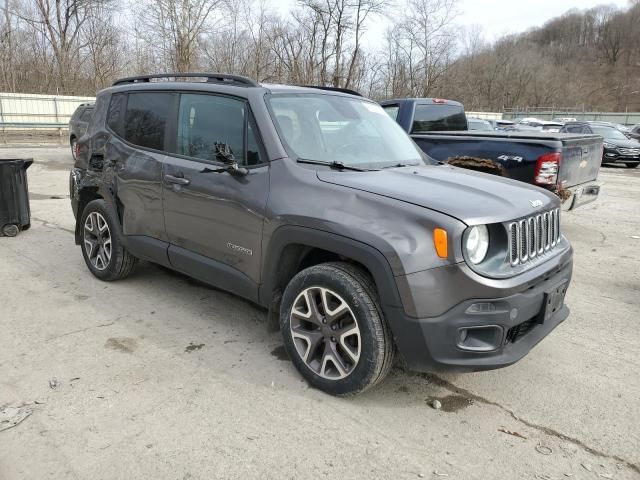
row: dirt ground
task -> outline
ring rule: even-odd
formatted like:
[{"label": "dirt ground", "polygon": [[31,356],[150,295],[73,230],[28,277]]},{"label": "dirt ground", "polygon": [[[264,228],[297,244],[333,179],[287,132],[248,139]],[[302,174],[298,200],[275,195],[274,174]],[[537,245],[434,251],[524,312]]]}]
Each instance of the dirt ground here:
[{"label": "dirt ground", "polygon": [[[21,405],[25,420],[0,432],[0,479],[211,479],[218,478],[305,479],[310,478],[391,479],[435,478],[462,479],[640,479],[640,298],[640,169],[603,168],[601,178],[606,183],[599,201],[563,216],[563,230],[575,248],[574,278],[566,300],[572,312],[568,319],[519,363],[506,369],[473,374],[429,375],[406,372],[396,368],[382,385],[354,399],[337,399],[307,387],[285,356],[279,334],[267,332],[264,311],[238,298],[150,264],[141,264],[128,280],[104,284],[91,276],[73,239],[74,220],[68,200],[68,172],[72,163],[68,148],[50,146],[38,148],[0,148],[0,157],[34,157],[29,173],[33,226],[14,238],[0,238],[0,420]],[[443,403],[439,411],[429,406],[433,398]]]}]

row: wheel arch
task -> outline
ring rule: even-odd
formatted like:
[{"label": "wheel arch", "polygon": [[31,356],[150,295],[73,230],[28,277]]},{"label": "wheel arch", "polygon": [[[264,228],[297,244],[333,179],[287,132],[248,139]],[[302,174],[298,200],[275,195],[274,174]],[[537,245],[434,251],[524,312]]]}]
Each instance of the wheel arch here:
[{"label": "wheel arch", "polygon": [[263,280],[260,287],[259,299],[262,305],[272,308],[279,305],[281,295],[291,278],[303,269],[316,264],[339,260],[358,265],[370,275],[377,289],[383,309],[387,306],[398,307],[402,305],[391,266],[384,255],[374,247],[359,241],[333,233],[300,226],[284,226],[277,229],[271,237],[263,263]]},{"label": "wheel arch", "polygon": [[78,189],[78,197],[76,221],[75,232],[75,241],[78,246],[81,242],[81,221],[85,207],[89,203],[94,200],[102,199],[113,208],[117,215],[121,228],[122,226],[122,209],[123,207],[120,201],[112,194],[109,189],[106,193],[103,189],[96,185],[84,185],[82,188]]}]

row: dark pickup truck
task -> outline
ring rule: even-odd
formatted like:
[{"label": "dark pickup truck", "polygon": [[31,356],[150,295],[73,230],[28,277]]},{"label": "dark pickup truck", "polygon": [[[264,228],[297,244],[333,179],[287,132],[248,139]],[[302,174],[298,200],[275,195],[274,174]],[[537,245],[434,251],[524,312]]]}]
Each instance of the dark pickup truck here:
[{"label": "dark pickup truck", "polygon": [[601,136],[528,131],[468,131],[463,105],[457,102],[441,99],[398,99],[380,102],[384,109],[400,126],[406,130],[421,149],[433,159],[444,162],[454,158],[486,159],[498,166],[502,175],[547,189],[558,194],[563,201],[563,209],[569,210],[597,199],[601,185],[597,180],[602,157],[603,140]]}]

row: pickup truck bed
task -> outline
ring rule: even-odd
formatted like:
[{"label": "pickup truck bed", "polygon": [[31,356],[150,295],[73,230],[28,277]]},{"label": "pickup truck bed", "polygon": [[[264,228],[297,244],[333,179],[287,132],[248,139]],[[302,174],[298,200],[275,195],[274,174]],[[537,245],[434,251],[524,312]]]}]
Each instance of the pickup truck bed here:
[{"label": "pickup truck bed", "polygon": [[[596,199],[600,188],[597,178],[602,158],[602,137],[595,135],[584,135],[531,131],[496,132],[460,131],[444,132],[440,131],[410,135],[423,151],[436,160],[445,161],[453,157],[467,156],[491,160],[503,166],[507,177],[537,185],[560,194],[564,209],[572,209]],[[535,181],[542,163],[553,154],[559,154],[559,167],[557,181],[553,184],[544,184]]]}]

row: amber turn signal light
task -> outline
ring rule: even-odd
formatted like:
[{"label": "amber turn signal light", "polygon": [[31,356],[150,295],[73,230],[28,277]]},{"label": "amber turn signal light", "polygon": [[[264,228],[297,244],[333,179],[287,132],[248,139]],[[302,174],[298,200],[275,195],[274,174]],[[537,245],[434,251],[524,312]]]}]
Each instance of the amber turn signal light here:
[{"label": "amber turn signal light", "polygon": [[439,228],[435,228],[434,231],[434,237],[433,235],[435,249],[437,254],[440,258],[448,258],[448,242],[447,233],[445,229]]}]

